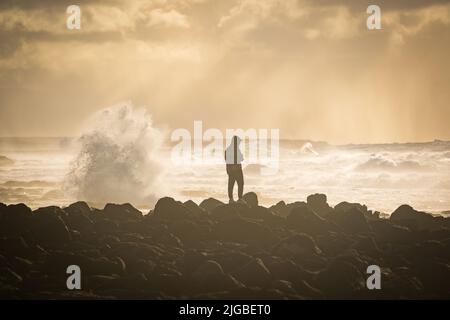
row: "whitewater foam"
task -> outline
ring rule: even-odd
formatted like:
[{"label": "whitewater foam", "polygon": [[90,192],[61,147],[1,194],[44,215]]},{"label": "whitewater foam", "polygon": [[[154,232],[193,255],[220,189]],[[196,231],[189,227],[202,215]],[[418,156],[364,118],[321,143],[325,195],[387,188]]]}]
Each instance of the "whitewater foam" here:
[{"label": "whitewater foam", "polygon": [[145,108],[134,108],[131,102],[125,102],[96,112],[87,122],[78,141],[78,151],[64,182],[64,189],[70,193],[77,199],[81,199],[95,203],[115,202],[116,203],[129,202],[137,204],[152,204],[164,191],[161,178],[164,171],[164,167],[159,153],[163,138],[161,131],[153,127],[151,117]]}]

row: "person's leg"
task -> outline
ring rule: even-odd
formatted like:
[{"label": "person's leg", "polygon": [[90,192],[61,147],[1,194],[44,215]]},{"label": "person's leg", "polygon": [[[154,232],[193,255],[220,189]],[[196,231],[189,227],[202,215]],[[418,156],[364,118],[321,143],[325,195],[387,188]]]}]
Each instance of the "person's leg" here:
[{"label": "person's leg", "polygon": [[229,200],[233,200],[233,191],[234,187],[235,179],[234,175],[230,174],[228,174],[228,194]]},{"label": "person's leg", "polygon": [[239,199],[242,199],[243,195],[243,193],[244,181],[242,169],[237,176],[236,178],[238,186],[238,195]]}]

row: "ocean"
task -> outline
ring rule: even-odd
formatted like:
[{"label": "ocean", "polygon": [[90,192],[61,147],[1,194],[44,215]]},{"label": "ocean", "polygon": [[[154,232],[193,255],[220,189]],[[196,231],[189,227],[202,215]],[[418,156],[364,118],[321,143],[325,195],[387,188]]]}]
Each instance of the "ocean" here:
[{"label": "ocean", "polygon": [[[146,212],[151,209],[159,197],[170,196],[182,201],[191,199],[198,203],[209,196],[227,202],[227,177],[224,164],[173,163],[171,157],[172,145],[162,136],[159,145],[144,137],[138,139],[134,136],[122,143],[116,139],[107,139],[98,133],[76,138],[0,138],[0,202],[9,204],[22,202],[33,208],[52,205],[65,206],[77,200],[87,200],[92,206],[102,207],[106,202],[129,203]],[[282,200],[286,202],[305,201],[308,194],[325,193],[331,206],[343,201],[365,204],[370,209],[387,215],[402,204],[409,204],[418,210],[441,214],[450,210],[450,141],[437,141],[423,143],[367,144],[332,145],[327,143],[304,140],[280,140],[279,169],[275,175],[262,175],[260,164],[244,162],[245,192],[252,191],[256,192],[262,205],[270,206]]]}]

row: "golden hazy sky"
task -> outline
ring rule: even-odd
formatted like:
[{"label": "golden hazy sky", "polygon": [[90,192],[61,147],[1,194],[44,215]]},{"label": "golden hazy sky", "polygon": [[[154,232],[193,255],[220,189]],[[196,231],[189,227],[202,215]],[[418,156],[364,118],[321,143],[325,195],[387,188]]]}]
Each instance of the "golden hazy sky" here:
[{"label": "golden hazy sky", "polygon": [[[450,0],[385,0],[379,1],[345,0],[126,0],[78,0],[82,13],[80,30],[67,30],[66,25],[68,1],[50,0],[39,1],[1,0],[0,8],[0,136],[72,136],[77,134],[82,123],[96,110],[124,101],[131,101],[138,106],[146,106],[158,127],[192,129],[193,120],[203,120],[205,127],[230,128],[279,128],[281,137],[323,140],[335,143],[420,141],[450,138]],[[367,4],[379,4],[382,14],[382,30],[366,30]]]}]

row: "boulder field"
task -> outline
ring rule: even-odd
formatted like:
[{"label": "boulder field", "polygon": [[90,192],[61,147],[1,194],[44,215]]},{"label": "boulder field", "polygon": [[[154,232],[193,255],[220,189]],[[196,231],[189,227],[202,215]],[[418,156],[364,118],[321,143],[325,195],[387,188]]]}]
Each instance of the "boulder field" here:
[{"label": "boulder field", "polygon": [[[379,213],[370,211],[365,205],[343,202],[333,207],[328,205],[326,196],[322,194],[309,195],[306,202],[285,203],[281,202],[268,208],[259,205],[256,193],[247,193],[242,203],[225,204],[218,200],[210,198],[198,205],[192,201],[180,202],[168,197],[160,199],[147,215],[128,204],[108,204],[102,209],[91,208],[86,202],[76,202],[64,208],[53,206],[32,210],[24,204],[0,205],[0,298],[5,299],[418,299],[450,299],[450,219],[418,211],[407,205],[402,205],[387,218],[380,218]],[[68,290],[66,283],[68,276],[67,267],[71,265],[79,266],[81,273],[81,290]],[[366,285],[369,265],[378,265],[381,271],[381,289],[369,290]]]}]

